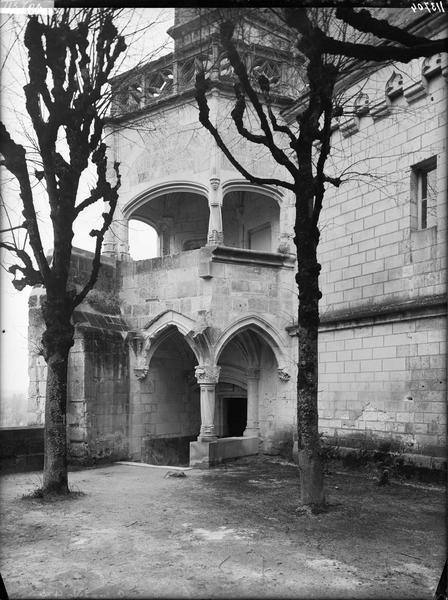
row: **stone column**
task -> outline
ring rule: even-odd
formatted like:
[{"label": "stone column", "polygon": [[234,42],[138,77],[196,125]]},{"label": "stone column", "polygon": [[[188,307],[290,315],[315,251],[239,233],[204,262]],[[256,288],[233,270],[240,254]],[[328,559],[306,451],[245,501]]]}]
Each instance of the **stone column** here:
[{"label": "stone column", "polygon": [[214,418],[215,408],[215,391],[219,378],[220,367],[216,366],[197,366],[195,370],[195,376],[200,386],[201,418],[201,424],[200,433],[198,437],[198,441],[205,442],[213,441],[217,439],[215,432]]},{"label": "stone column", "polygon": [[107,256],[114,256],[119,260],[123,260],[125,261],[130,259],[129,244],[129,224],[127,218],[126,220],[118,204],[114,213],[114,218],[108,231],[106,232],[102,249],[102,253]]},{"label": "stone column", "polygon": [[160,256],[165,256],[171,254],[171,242],[173,222],[173,217],[162,217],[159,225],[160,239],[161,243],[160,248]]},{"label": "stone column", "polygon": [[209,245],[218,245],[223,243],[222,211],[222,190],[220,184],[220,179],[216,176],[212,176],[210,179],[209,206],[209,223],[207,243]]},{"label": "stone column", "polygon": [[245,437],[258,436],[259,432],[258,396],[259,369],[253,368],[247,368],[247,423],[246,428],[243,434]]},{"label": "stone column", "polygon": [[114,257],[116,256],[116,245],[115,240],[114,233],[112,229],[112,225],[108,229],[105,234],[104,239],[102,246],[102,255]]}]

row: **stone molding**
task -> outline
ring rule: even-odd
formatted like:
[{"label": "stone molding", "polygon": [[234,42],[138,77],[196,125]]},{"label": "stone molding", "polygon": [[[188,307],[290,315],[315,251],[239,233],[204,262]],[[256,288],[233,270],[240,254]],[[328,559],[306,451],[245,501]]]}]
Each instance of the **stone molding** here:
[{"label": "stone molding", "polygon": [[246,375],[248,379],[258,380],[260,375],[260,369],[255,367],[250,367],[246,369]]},{"label": "stone molding", "polygon": [[[373,305],[368,308],[362,307],[353,308],[348,311],[334,311],[321,316],[319,331],[332,331],[338,329],[358,327],[364,327],[367,325],[378,325],[390,322],[400,322],[406,320],[412,320],[420,318],[433,318],[447,315],[447,299],[446,295],[438,295],[436,296],[429,296],[402,302]],[[290,336],[296,336],[298,328],[297,324],[285,328]]]}]

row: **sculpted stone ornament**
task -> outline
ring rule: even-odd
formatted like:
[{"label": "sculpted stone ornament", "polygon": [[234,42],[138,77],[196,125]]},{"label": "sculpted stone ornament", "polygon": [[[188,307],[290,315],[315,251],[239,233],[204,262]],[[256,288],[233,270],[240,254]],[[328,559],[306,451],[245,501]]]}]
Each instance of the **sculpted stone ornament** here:
[{"label": "sculpted stone ornament", "polygon": [[198,365],[195,369],[195,376],[199,384],[217,384],[219,380],[220,366],[208,366]]},{"label": "sculpted stone ornament", "polygon": [[290,375],[286,370],[285,368],[279,368],[278,371],[278,376],[281,381],[286,382],[290,380]]},{"label": "sculpted stone ornament", "polygon": [[145,337],[138,332],[134,332],[134,333],[131,339],[131,347],[135,355],[136,359],[136,365],[133,370],[135,375],[138,380],[144,380],[146,377],[149,371],[146,348],[145,347]]},{"label": "sculpted stone ornament", "polygon": [[210,184],[212,189],[215,191],[219,188],[220,182],[220,181],[219,177],[211,177],[210,180]]},{"label": "sculpted stone ornament", "polygon": [[216,436],[215,430],[215,426],[213,425],[202,425],[200,429],[200,436],[203,438],[215,438]]},{"label": "sculpted stone ornament", "polygon": [[135,367],[134,369],[134,373],[138,380],[140,380],[140,381],[145,379],[149,371],[148,367],[144,366],[142,367]]}]

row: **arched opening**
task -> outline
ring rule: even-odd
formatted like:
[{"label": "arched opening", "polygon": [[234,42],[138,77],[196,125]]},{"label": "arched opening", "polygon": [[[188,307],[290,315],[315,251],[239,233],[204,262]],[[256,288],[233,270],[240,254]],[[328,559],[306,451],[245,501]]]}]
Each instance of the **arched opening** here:
[{"label": "arched opening", "polygon": [[159,252],[159,237],[156,229],[147,223],[135,218],[129,220],[128,228],[129,230],[129,243],[130,255],[133,260],[141,260],[154,258],[158,256]]},{"label": "arched opening", "polygon": [[253,329],[248,327],[238,331],[225,343],[220,353],[218,363],[221,368],[220,380],[216,392],[216,432],[219,437],[259,436],[260,424],[265,420],[265,413],[263,403],[264,399],[275,397],[278,365],[274,353],[266,341]]},{"label": "arched opening", "polygon": [[177,465],[187,465],[189,460],[189,443],[197,439],[201,424],[199,387],[194,376],[194,368],[197,364],[197,360],[193,352],[175,326],[163,331],[163,338],[151,358],[148,373],[141,385],[141,393],[147,408],[145,415],[147,432],[142,445],[143,461],[154,464]]},{"label": "arched opening", "polygon": [[227,193],[224,197],[222,212],[224,241],[224,245],[234,247],[269,252],[276,252],[279,242],[279,219],[280,211],[278,203],[272,198],[252,190],[235,190]]},{"label": "arched opening", "polygon": [[167,193],[163,193],[151,198],[146,202],[139,202],[131,215],[131,219],[135,219],[150,223],[158,233],[158,250],[156,255],[160,256],[176,254],[182,252],[199,248],[206,245],[207,241],[209,210],[207,198],[201,194],[191,191],[175,191]]}]

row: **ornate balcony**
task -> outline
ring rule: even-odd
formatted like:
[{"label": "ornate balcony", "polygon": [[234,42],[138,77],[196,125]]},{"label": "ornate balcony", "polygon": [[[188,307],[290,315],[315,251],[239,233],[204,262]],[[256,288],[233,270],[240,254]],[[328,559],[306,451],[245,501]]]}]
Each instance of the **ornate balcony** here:
[{"label": "ornate balcony", "polygon": [[[112,85],[112,117],[119,117],[140,111],[165,99],[194,89],[196,74],[203,70],[215,85],[233,85],[236,78],[225,52],[221,51],[217,45],[213,45],[205,52],[179,57],[172,53],[156,61],[152,61],[137,71],[131,71],[115,79]],[[249,47],[241,53],[256,90],[258,86],[258,79],[262,75],[269,80],[272,93],[279,103],[289,103],[290,99],[297,93],[297,88],[292,79],[290,67],[281,55],[277,57],[268,56],[266,52],[257,56]]]}]

